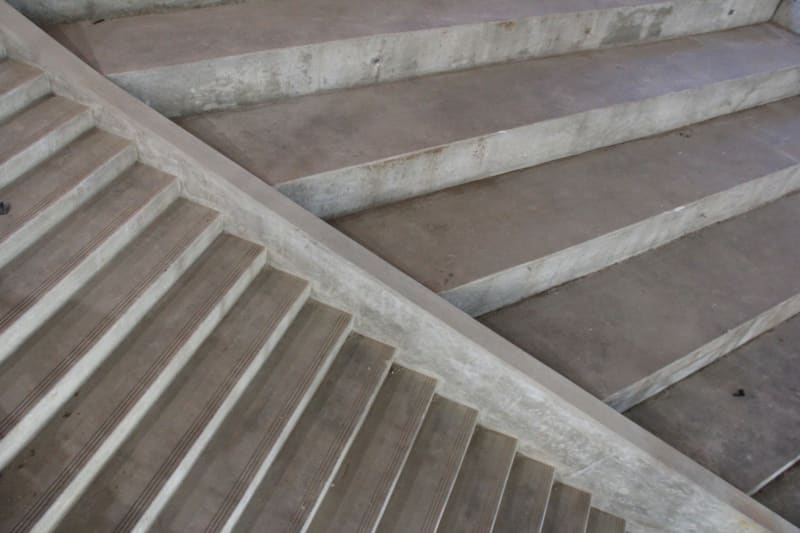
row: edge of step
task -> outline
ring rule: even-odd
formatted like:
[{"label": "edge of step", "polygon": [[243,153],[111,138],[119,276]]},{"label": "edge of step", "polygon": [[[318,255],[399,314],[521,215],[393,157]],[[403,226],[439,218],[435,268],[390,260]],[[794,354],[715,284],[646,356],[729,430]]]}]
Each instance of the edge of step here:
[{"label": "edge of step", "polygon": [[[38,69],[10,59],[0,59],[0,77],[9,76],[13,78],[10,85],[6,86],[0,97],[0,122],[4,121],[16,113],[27,107],[35,101],[46,96],[50,91],[50,82],[46,75]],[[2,57],[2,43],[0,43],[0,57]]]}]

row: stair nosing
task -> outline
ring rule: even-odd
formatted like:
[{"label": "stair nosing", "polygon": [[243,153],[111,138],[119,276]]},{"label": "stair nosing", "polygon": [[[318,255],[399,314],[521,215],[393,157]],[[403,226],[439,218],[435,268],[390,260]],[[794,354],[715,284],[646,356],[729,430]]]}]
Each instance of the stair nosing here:
[{"label": "stair nosing", "polygon": [[27,107],[37,100],[49,95],[51,89],[49,80],[44,72],[39,72],[38,74],[19,83],[2,94],[0,94],[0,124],[9,118]]}]

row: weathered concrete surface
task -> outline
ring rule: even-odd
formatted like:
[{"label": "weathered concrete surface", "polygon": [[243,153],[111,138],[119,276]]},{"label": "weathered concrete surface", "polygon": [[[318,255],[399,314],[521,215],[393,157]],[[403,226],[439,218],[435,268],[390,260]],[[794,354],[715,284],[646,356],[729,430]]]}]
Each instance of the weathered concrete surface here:
[{"label": "weathered concrete surface", "polygon": [[775,510],[787,520],[800,527],[800,494],[800,461],[786,472],[771,483],[761,491],[753,496],[755,499]]},{"label": "weathered concrete surface", "polygon": [[164,10],[210,6],[225,3],[231,3],[244,0],[10,0],[9,3],[36,23],[42,25],[54,24],[85,19],[96,19],[104,17],[116,17]]},{"label": "weathered concrete surface", "polygon": [[473,67],[499,62],[664,39],[764,22],[770,18],[778,1],[716,0],[504,0],[487,3],[478,0],[429,2],[418,0],[399,3],[388,0],[306,0],[289,2],[263,1],[114,20],[96,24],[90,21],[56,27],[50,30],[60,41],[127,90],[170,117],[346,87]]},{"label": "weathered concrete surface", "polygon": [[774,15],[773,20],[776,23],[795,33],[800,34],[800,1],[796,0],[782,0]]},{"label": "weathered concrete surface", "polygon": [[702,227],[759,206],[800,187],[800,97],[723,117],[673,132],[599,150],[366,211],[332,221],[336,227],[471,315],[483,314],[640,253]]},{"label": "weathered concrete surface", "polygon": [[751,493],[795,461],[800,453],[800,385],[797,378],[797,370],[800,366],[800,317],[796,317],[625,413],[628,417],[745,492]]}]

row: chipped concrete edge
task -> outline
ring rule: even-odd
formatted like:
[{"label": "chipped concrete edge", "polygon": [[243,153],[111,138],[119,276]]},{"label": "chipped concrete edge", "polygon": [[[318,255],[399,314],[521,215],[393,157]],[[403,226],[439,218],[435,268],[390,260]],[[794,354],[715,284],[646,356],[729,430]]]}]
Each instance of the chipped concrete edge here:
[{"label": "chipped concrete edge", "polygon": [[799,531],[795,527],[650,434],[390,265],[281,195],[275,190],[99,75],[4,2],[0,0],[0,28],[12,57],[37,65],[48,73],[57,92],[90,106],[101,127],[135,141],[143,162],[178,176],[185,195],[225,213],[228,230],[266,245],[271,263],[313,281],[314,296],[355,315],[357,331],[398,348],[398,362],[441,379],[441,394],[481,410],[481,424],[520,438],[523,452],[556,466],[561,479],[594,494],[596,506],[636,523],[636,531]]}]

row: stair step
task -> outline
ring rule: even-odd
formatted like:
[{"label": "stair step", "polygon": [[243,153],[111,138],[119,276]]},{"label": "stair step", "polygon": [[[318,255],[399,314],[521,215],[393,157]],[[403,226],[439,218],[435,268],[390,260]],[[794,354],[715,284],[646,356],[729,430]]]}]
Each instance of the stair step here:
[{"label": "stair step", "polygon": [[4,507],[0,521],[4,530],[25,530],[33,526],[50,530],[78,499],[80,495],[153,404],[256,274],[264,255],[261,247],[224,234],[219,237],[197,262],[176,284],[157,307],[120,345],[85,383],[68,391],[71,397],[41,433],[21,451],[0,481],[0,488],[4,501],[14,501],[16,505]]},{"label": "stair step", "polygon": [[11,117],[0,125],[0,187],[4,187],[12,181],[61,149],[91,128],[93,121],[90,111],[85,107],[70,100],[57,96],[50,96]]},{"label": "stair step", "polygon": [[621,412],[653,395],[800,312],[800,278],[796,275],[800,261],[796,229],[800,223],[800,194],[793,194],[766,206],[705,229],[597,273],[481,317],[482,322]]},{"label": "stair step", "polygon": [[435,380],[401,367],[394,367],[381,388],[363,424],[316,514],[308,531],[315,532],[342,531],[362,532],[375,530],[424,419],[428,406],[432,399],[435,385]]},{"label": "stair step", "polygon": [[476,424],[477,411],[439,396],[434,396],[425,419],[385,511],[378,532],[433,532],[437,529],[460,468]]},{"label": "stair step", "polygon": [[625,521],[611,514],[592,508],[590,512],[586,533],[625,533]]},{"label": "stair step", "polygon": [[31,171],[0,191],[0,199],[11,204],[11,210],[0,218],[0,244],[3,253],[0,259],[0,266],[10,260],[79,207],[86,200],[134,163],[136,156],[136,148],[125,140],[99,130],[92,130]]},{"label": "stair step", "polygon": [[122,530],[127,531],[135,526],[154,499],[176,473],[187,470],[268,357],[270,352],[298,312],[308,294],[308,284],[287,274],[268,269],[258,276],[240,299],[138,426],[135,433],[114,455],[58,527],[59,531]]},{"label": "stair step", "polygon": [[549,499],[554,476],[554,468],[521,455],[517,454],[511,469],[493,532],[500,533],[540,533]]},{"label": "stair step", "polygon": [[763,25],[657,43],[519,62],[298,98],[255,107],[193,115],[179,120],[181,125],[319,216],[333,217],[665,131],[797,94],[800,77],[800,38],[774,26]]},{"label": "stair step", "polygon": [[752,497],[761,503],[777,513],[796,526],[800,527],[800,506],[797,501],[800,501],[800,462],[799,462]]},{"label": "stair step", "polygon": [[[752,493],[795,460],[800,452],[800,396],[797,392],[797,370],[800,366],[800,315],[790,320],[628,411],[626,415],[646,429],[746,493]],[[741,388],[743,395],[735,396]]]},{"label": "stair step", "polygon": [[351,324],[350,315],[313,301],[306,304],[246,391],[170,499],[159,497],[155,501],[164,508],[152,507],[143,518],[140,527],[163,531],[218,531],[237,520],[289,435],[296,421],[316,390],[335,354],[345,339]]},{"label": "stair step", "polygon": [[216,213],[180,199],[162,215],[112,261],[98,272],[86,286],[70,297],[69,301],[27,341],[6,360],[0,371],[0,432],[3,442],[0,453],[0,467],[5,466],[61,405],[69,397],[156,302],[219,232],[220,222]]},{"label": "stair step", "polygon": [[589,493],[559,482],[555,482],[552,487],[544,522],[541,533],[584,533],[587,527],[590,513],[591,497]]},{"label": "stair step", "polygon": [[514,438],[478,426],[474,433],[443,515],[441,525],[442,531],[479,532],[492,531],[516,450],[517,443]]},{"label": "stair step", "polygon": [[50,92],[50,84],[46,76],[39,70],[19,62],[7,59],[0,59],[0,123],[26,107],[36,100],[45,96]]},{"label": "stair step", "polygon": [[93,275],[166,207],[177,193],[177,184],[173,178],[150,168],[139,165],[134,167],[109,185],[82,208],[52,230],[0,270],[0,292],[4,295],[0,304],[0,360],[4,359]]},{"label": "stair step", "polygon": [[254,494],[249,505],[234,530],[239,532],[256,531],[300,531],[307,527],[367,413],[389,369],[392,349],[375,341],[352,334],[340,351],[319,388],[261,484]]},{"label": "stair step", "polygon": [[793,98],[716,119],[676,131],[591,152],[347,216],[333,221],[336,227],[471,315],[480,315],[606,267],[708,225],[752,209],[800,188],[800,98]]}]

